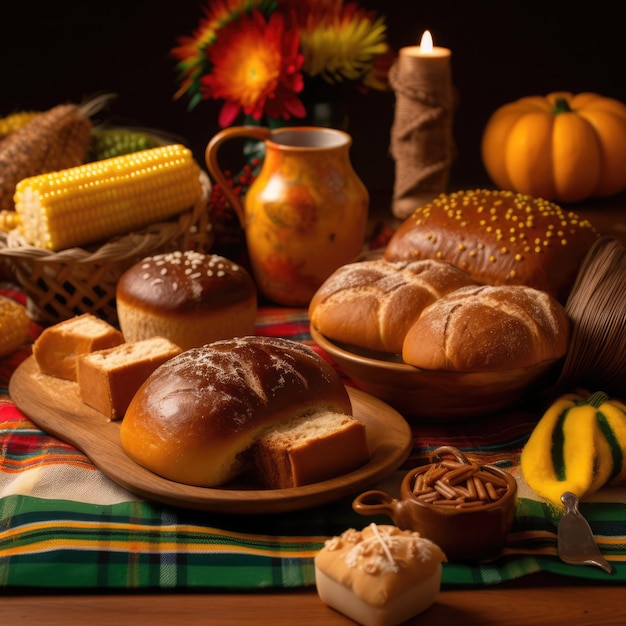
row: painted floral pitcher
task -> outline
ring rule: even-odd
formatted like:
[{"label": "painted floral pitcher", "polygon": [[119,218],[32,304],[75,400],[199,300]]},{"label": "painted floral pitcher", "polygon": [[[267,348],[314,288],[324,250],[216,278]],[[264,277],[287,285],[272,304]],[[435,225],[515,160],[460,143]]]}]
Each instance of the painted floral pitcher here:
[{"label": "painted floral pitcher", "polygon": [[[291,306],[307,306],[314,293],[334,270],[356,258],[363,248],[368,214],[369,194],[353,168],[348,154],[352,141],[350,135],[340,130],[317,127],[289,127],[271,130],[263,127],[241,126],[221,130],[209,143],[206,150],[207,167],[237,213],[245,232],[251,266],[259,291],[275,303]],[[236,137],[257,139],[265,143],[265,154],[260,172],[246,194],[243,204],[231,191],[218,161],[219,148],[226,141]]]}]

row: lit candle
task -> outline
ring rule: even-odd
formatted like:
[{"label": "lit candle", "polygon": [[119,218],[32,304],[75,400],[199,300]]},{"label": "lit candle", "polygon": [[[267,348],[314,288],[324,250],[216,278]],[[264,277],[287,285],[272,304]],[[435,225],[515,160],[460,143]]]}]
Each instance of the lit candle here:
[{"label": "lit candle", "polygon": [[399,56],[390,73],[390,82],[396,94],[396,107],[391,140],[391,152],[396,162],[393,211],[396,216],[402,218],[407,217],[416,208],[446,190],[454,151],[452,127],[454,97],[451,72],[451,49],[434,45],[431,32],[424,31],[419,46],[408,46],[400,49]]},{"label": "lit candle", "polygon": [[400,55],[413,56],[427,58],[436,58],[449,59],[451,56],[451,50],[447,48],[436,46],[434,46],[433,39],[430,31],[426,30],[423,34],[419,46],[412,46],[401,48]]}]

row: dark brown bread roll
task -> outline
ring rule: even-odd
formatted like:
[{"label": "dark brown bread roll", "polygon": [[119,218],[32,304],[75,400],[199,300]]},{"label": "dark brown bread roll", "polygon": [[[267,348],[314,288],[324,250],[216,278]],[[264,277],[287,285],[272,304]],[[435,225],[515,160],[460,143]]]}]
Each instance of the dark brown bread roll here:
[{"label": "dark brown bread roll", "polygon": [[116,305],[121,330],[127,342],[133,342],[157,336],[165,337],[185,350],[215,341],[253,333],[257,309],[256,287],[249,273],[241,266],[221,256],[188,250],[155,255],[144,259],[131,267],[120,277],[116,289]]},{"label": "dark brown bread roll", "polygon": [[422,369],[472,372],[516,369],[532,366],[563,357],[567,351],[570,325],[565,309],[547,293],[523,286],[476,286],[463,288],[438,300],[425,310],[408,332],[404,343],[402,355],[405,362]]},{"label": "dark brown bread roll", "polygon": [[209,487],[219,486],[240,474],[246,468],[248,451],[256,440],[272,426],[300,417],[304,419],[317,412],[328,411],[352,415],[350,398],[336,370],[306,345],[283,339],[250,336],[242,338],[220,341],[184,352],[163,364],[149,377],[133,398],[121,426],[121,442],[126,453],[139,464],[168,479],[187,484]]},{"label": "dark brown bread roll", "polygon": [[565,210],[553,203],[508,191],[470,190],[440,195],[430,203],[419,208],[401,224],[390,240],[383,256],[389,261],[404,261],[430,258],[446,261],[465,271],[477,282],[494,285],[524,285],[545,291],[564,303],[572,287],[584,257],[599,236],[590,223],[573,212]]}]

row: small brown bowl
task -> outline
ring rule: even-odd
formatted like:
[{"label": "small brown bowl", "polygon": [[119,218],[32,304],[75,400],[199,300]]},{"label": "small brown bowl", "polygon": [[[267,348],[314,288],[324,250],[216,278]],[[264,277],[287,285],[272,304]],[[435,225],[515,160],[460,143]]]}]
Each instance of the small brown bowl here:
[{"label": "small brown bowl", "polygon": [[[431,456],[431,464],[410,470],[402,480],[399,499],[394,498],[384,491],[372,490],[360,494],[353,502],[354,511],[364,516],[387,515],[400,529],[416,531],[438,545],[446,554],[449,561],[477,561],[495,557],[501,551],[514,524],[517,498],[517,483],[512,475],[494,466],[474,464],[455,448],[445,446],[435,450]],[[416,491],[417,482],[424,479],[429,471],[433,472],[444,467],[445,463],[454,468],[446,471],[465,471],[470,476],[477,476],[486,484],[484,477],[493,480],[492,485],[499,490],[495,500],[486,499],[482,501],[465,497],[466,506],[446,503],[433,504],[423,498],[426,487]]]},{"label": "small brown bowl", "polygon": [[310,332],[315,343],[364,391],[386,402],[407,418],[418,418],[423,421],[449,422],[464,421],[470,418],[494,413],[511,407],[548,385],[541,385],[545,377],[557,361],[543,362],[531,367],[484,372],[466,372],[423,370],[404,363],[399,355],[374,352],[330,340],[311,325]]}]

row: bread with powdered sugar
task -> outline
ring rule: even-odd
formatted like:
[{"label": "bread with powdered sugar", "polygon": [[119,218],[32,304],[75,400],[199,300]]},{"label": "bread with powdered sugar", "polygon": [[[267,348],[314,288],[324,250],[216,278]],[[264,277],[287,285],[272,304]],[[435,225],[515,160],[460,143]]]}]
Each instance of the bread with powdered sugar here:
[{"label": "bread with powdered sugar", "polygon": [[[253,444],[274,427],[292,420],[306,420],[325,411],[351,417],[352,409],[350,398],[338,374],[333,367],[309,347],[289,340],[256,335],[219,341],[186,351],[166,362],[151,375],[134,396],[121,425],[121,442],[126,453],[139,464],[168,479],[187,484],[208,487],[220,486],[243,473],[250,464]],[[353,431],[357,440],[340,439],[346,457],[362,449],[363,430]],[[331,457],[319,455],[318,464],[328,464]],[[364,460],[359,453],[353,458],[356,465],[362,464]],[[333,445],[333,433],[327,433],[328,444]],[[345,471],[345,464],[337,471]]]}]

